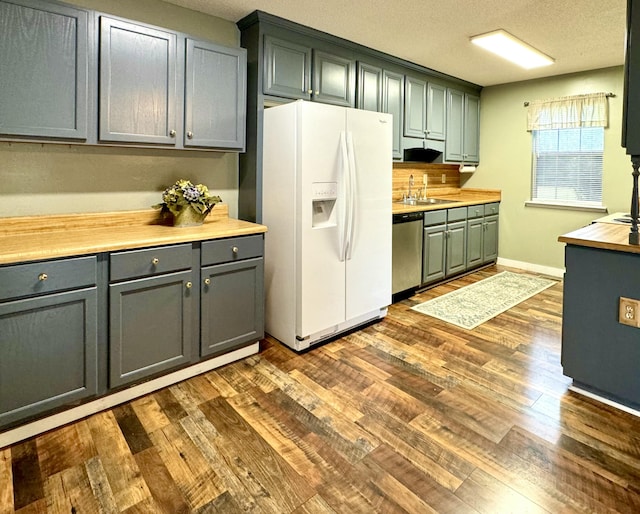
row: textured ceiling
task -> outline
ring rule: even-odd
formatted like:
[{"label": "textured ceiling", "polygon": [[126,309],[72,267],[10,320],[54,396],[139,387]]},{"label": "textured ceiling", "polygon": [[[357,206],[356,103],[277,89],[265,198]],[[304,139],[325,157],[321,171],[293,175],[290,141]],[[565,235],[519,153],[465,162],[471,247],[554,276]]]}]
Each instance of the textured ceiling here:
[{"label": "textured ceiling", "polygon": [[[358,0],[351,1],[339,0],[163,0],[170,3],[236,22],[254,10],[258,9],[402,58],[483,86],[494,85],[624,64],[626,0]],[[468,43],[471,36],[499,29],[506,30],[555,59],[555,64],[536,70],[523,70]]]}]

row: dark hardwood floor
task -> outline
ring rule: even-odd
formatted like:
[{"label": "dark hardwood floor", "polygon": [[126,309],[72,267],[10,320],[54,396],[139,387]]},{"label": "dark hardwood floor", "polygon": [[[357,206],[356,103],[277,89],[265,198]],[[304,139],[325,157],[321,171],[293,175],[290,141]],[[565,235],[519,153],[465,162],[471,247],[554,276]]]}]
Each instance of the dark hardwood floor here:
[{"label": "dark hardwood floor", "polygon": [[568,391],[569,382],[560,365],[562,286],[561,282],[469,332],[410,310],[412,305],[495,274],[498,270],[492,266],[392,305],[385,320],[301,355],[267,339],[260,354],[216,370],[0,451],[0,513],[190,513],[331,513],[411,513],[640,512],[640,419]]}]

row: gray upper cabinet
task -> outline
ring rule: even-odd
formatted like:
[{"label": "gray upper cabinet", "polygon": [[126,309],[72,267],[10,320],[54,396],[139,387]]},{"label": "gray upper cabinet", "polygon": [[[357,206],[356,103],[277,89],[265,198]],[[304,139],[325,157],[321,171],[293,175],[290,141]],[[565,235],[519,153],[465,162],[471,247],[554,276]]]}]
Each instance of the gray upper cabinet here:
[{"label": "gray upper cabinet", "polygon": [[271,95],[295,99],[311,99],[311,61],[312,51],[310,47],[265,35],[264,42],[263,91],[265,95]]},{"label": "gray upper cabinet", "polygon": [[425,138],[426,134],[426,121],[427,107],[426,100],[427,82],[407,75],[405,80],[404,135],[408,137]]},{"label": "gray upper cabinet", "polygon": [[402,159],[403,112],[404,106],[404,75],[384,70],[383,73],[383,83],[382,112],[392,114],[393,118],[393,159]]},{"label": "gray upper cabinet", "polygon": [[445,161],[479,163],[479,97],[453,89],[447,89],[447,111],[445,157]]},{"label": "gray upper cabinet", "polygon": [[88,12],[61,5],[29,0],[0,1],[0,134],[27,137],[40,137],[82,140],[87,139],[88,88]]},{"label": "gray upper cabinet", "polygon": [[446,125],[446,87],[429,82],[427,86],[427,103],[426,132],[426,138],[437,140],[445,140],[446,135],[445,131]]},{"label": "gray upper cabinet", "polygon": [[102,16],[100,20],[100,89],[99,140],[106,141],[175,145],[177,137],[176,94],[177,73],[176,64],[176,52],[177,34]]},{"label": "gray upper cabinet", "polygon": [[312,78],[313,100],[325,103],[349,107],[355,107],[355,61],[341,57],[325,52],[313,50],[313,71]]},{"label": "gray upper cabinet", "polygon": [[383,72],[381,68],[367,64],[368,63],[358,62],[356,108],[360,109],[378,112],[382,112],[383,78]]},{"label": "gray upper cabinet", "polygon": [[246,83],[246,50],[241,48],[229,48],[187,38],[186,50],[185,115],[184,146],[225,148],[244,150],[245,142]]}]

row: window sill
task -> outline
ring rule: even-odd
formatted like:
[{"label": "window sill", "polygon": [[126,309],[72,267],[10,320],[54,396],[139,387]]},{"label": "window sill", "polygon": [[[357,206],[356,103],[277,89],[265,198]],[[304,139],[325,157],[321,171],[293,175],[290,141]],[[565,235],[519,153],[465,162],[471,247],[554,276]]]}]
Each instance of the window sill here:
[{"label": "window sill", "polygon": [[566,210],[582,211],[604,213],[609,212],[605,206],[586,206],[582,204],[560,203],[549,202],[545,201],[534,200],[525,201],[525,207],[535,207],[555,209]]}]

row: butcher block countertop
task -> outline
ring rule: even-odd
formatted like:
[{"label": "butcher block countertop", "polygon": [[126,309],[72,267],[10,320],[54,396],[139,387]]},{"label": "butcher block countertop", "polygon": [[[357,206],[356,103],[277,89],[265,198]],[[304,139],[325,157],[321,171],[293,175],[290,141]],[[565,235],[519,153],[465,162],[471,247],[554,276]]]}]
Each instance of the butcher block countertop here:
[{"label": "butcher block countertop", "polygon": [[588,247],[632,253],[640,253],[640,245],[632,245],[628,243],[630,229],[630,225],[626,224],[598,223],[594,223],[558,237],[558,241],[569,244]]},{"label": "butcher block countertop", "polygon": [[174,227],[161,220],[158,210],[147,210],[118,212],[0,218],[0,264],[5,264],[40,260],[162,245],[263,233],[267,231],[266,226],[239,220],[228,217],[228,205],[218,203],[201,226],[180,228]]},{"label": "butcher block countertop", "polygon": [[490,203],[501,201],[501,190],[488,189],[453,188],[439,188],[427,192],[427,197],[431,197],[441,199],[450,199],[452,203],[427,204],[405,205],[400,198],[393,200],[392,209],[392,214],[399,214],[411,212],[428,211]]}]

